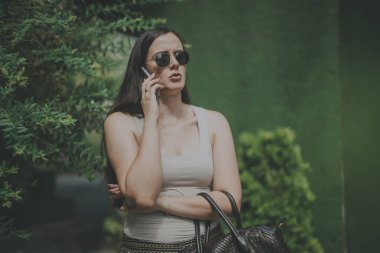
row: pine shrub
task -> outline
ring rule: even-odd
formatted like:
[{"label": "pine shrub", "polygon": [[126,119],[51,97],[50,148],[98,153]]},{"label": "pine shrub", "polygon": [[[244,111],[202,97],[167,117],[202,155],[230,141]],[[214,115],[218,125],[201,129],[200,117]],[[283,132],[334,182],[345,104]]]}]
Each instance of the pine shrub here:
[{"label": "pine shrub", "polygon": [[287,128],[279,128],[273,131],[260,131],[256,134],[246,132],[242,133],[239,139],[239,164],[243,190],[242,213],[242,219],[246,226],[257,224],[263,224],[272,225],[286,217],[286,228],[283,236],[292,252],[303,253],[322,253],[323,249],[318,239],[313,235],[311,203],[315,200],[315,196],[310,189],[307,174],[311,172],[311,166],[303,160],[300,147],[294,143],[295,135],[291,129]]},{"label": "pine shrub", "polygon": [[105,77],[108,72],[120,64],[111,54],[129,54],[129,40],[119,38],[129,38],[166,21],[160,18],[151,18],[143,15],[144,5],[168,2],[164,0],[129,1],[113,0],[108,1],[96,0],[17,0],[0,2],[0,170],[0,238],[28,238],[28,233],[24,230],[15,228],[16,221],[11,219],[13,207],[21,208],[31,188],[39,186],[35,176],[40,171],[72,171],[90,179],[96,178],[102,167],[99,153],[86,140],[87,133],[100,133],[102,126],[102,122],[111,99],[114,95],[110,88],[114,81]]}]

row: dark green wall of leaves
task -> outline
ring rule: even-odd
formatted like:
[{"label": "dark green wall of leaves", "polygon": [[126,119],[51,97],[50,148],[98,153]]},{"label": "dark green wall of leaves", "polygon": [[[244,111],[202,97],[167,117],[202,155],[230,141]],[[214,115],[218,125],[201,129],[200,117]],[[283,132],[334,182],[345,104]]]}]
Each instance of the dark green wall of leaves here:
[{"label": "dark green wall of leaves", "polygon": [[380,128],[380,119],[379,115],[380,103],[380,10],[380,1],[370,0],[357,1],[351,0],[341,1],[340,12],[340,70],[342,90],[342,126],[345,184],[345,191],[347,230],[346,236],[348,252],[378,252],[378,240],[380,233],[380,221],[379,217],[380,209],[379,195],[380,191],[379,183],[380,173],[379,146],[380,140],[378,132]]}]

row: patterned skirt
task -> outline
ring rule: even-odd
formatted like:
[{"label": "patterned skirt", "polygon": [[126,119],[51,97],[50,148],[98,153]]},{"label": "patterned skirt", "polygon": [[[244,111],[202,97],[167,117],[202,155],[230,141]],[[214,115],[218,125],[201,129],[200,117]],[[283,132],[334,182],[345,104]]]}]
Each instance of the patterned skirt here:
[{"label": "patterned skirt", "polygon": [[[171,243],[163,242],[158,242],[139,239],[128,236],[123,234],[121,245],[119,252],[120,253],[169,253],[186,251],[190,249],[196,249],[196,243],[195,238],[188,240],[175,242]],[[212,240],[223,235],[222,228],[218,225],[210,230],[209,240]],[[204,241],[204,235],[202,235],[202,241]]]}]

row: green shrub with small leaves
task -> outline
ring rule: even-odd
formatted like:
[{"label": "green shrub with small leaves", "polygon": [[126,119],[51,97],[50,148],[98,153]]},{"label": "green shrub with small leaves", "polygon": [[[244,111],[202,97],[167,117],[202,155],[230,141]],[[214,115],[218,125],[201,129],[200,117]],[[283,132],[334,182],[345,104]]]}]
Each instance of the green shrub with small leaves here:
[{"label": "green shrub with small leaves", "polygon": [[245,132],[240,135],[239,142],[239,165],[243,190],[242,213],[242,218],[245,226],[257,224],[265,224],[272,225],[286,217],[286,228],[283,236],[292,252],[303,253],[324,253],[323,249],[318,239],[313,235],[311,203],[316,199],[310,189],[307,175],[311,170],[311,166],[302,159],[300,147],[294,143],[295,135],[291,129],[287,128],[279,128],[273,131],[260,131],[256,134],[249,133]]},{"label": "green shrub with small leaves", "polygon": [[122,38],[132,38],[136,35],[159,24],[165,23],[165,19],[148,17],[143,14],[144,6],[169,2],[164,0],[131,0],[127,1],[115,0],[104,1],[100,0],[17,0],[0,2],[0,178],[0,238],[28,238],[28,232],[14,226],[16,222],[10,218],[15,205],[22,206],[23,198],[27,198],[27,192],[33,187],[39,187],[34,174],[43,171],[74,171],[90,179],[96,178],[102,167],[98,150],[94,150],[85,139],[88,133],[99,133],[110,100],[114,95],[109,88],[115,81],[111,78],[106,78],[106,73],[122,63],[114,58],[113,54],[129,54],[131,40]]}]

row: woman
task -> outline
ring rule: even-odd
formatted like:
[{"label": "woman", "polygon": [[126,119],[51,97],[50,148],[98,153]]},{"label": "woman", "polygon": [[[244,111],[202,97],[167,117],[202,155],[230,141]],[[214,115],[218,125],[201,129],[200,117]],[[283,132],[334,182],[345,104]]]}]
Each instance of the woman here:
[{"label": "woman", "polygon": [[[213,220],[211,227],[211,236],[216,236],[220,231],[216,215],[203,197],[196,195],[200,192],[208,192],[228,215],[232,212],[228,199],[221,191],[227,191],[232,194],[240,207],[241,195],[241,187],[231,130],[225,117],[220,113],[191,105],[186,86],[186,68],[189,58],[179,35],[174,31],[164,27],[158,27],[141,35],[134,45],[128,64],[127,70],[118,96],[104,123],[104,140],[111,174],[114,173],[117,184],[109,184],[109,190],[115,198],[121,196],[125,197],[127,201],[123,209],[128,212],[124,233],[121,252],[137,252],[141,250],[159,252],[176,252],[195,243],[194,219],[205,220]],[[150,75],[146,76],[142,68],[146,68]],[[205,231],[204,223],[201,228],[201,233]]]}]

